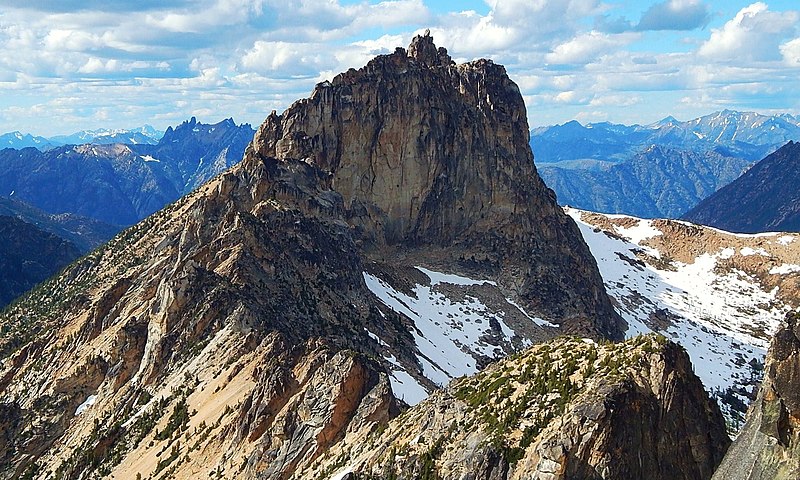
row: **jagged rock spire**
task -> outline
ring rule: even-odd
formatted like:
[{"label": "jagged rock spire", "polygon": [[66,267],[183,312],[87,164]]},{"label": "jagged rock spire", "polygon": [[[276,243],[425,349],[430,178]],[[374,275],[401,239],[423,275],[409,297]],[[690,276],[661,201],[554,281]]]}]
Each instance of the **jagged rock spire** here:
[{"label": "jagged rock spire", "polygon": [[430,33],[430,29],[426,29],[423,35],[417,35],[413,38],[408,50],[408,57],[413,59],[425,65],[432,66],[447,66],[453,63],[447,51],[444,47],[437,48]]}]

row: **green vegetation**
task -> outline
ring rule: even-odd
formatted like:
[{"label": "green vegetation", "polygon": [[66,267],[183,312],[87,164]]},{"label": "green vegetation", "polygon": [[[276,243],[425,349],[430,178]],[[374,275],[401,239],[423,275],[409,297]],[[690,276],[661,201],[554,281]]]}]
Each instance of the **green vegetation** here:
[{"label": "green vegetation", "polygon": [[479,375],[461,381],[454,385],[454,396],[465,403],[472,415],[489,435],[490,443],[503,454],[506,461],[511,465],[523,458],[525,451],[554,419],[564,414],[571,402],[595,379],[620,380],[630,374],[631,369],[650,366],[644,355],[659,351],[667,341],[662,335],[647,335],[617,344],[610,343],[601,345],[576,338],[561,338],[514,356]]}]

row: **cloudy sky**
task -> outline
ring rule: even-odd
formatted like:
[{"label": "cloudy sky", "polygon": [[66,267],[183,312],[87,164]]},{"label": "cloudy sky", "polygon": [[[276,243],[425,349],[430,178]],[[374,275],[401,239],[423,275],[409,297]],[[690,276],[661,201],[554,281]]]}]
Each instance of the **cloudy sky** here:
[{"label": "cloudy sky", "polygon": [[669,115],[685,120],[725,108],[768,113],[800,113],[800,4],[795,0],[740,1],[736,0],[501,0],[475,1],[389,0],[0,0],[0,133],[17,130],[46,136],[102,127],[123,128],[149,124],[162,129],[193,116],[208,124],[228,117],[257,126],[272,109],[281,110],[312,91],[313,85],[351,67],[360,67],[373,56],[408,44],[413,35],[429,27],[437,45],[446,47],[457,62],[486,56],[505,65],[525,96],[531,126],[548,125],[575,119],[585,122],[649,123]]}]

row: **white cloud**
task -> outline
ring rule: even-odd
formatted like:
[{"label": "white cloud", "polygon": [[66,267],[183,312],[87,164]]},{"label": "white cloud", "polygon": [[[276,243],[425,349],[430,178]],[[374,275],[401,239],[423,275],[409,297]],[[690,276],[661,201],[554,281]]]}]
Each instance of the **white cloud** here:
[{"label": "white cloud", "polygon": [[244,54],[241,60],[241,71],[261,73],[267,75],[274,74],[280,77],[315,77],[322,70],[330,68],[332,63],[335,63],[335,56],[324,53],[324,46],[319,44],[256,41],[251,49]]},{"label": "white cloud", "polygon": [[595,31],[591,31],[587,33],[581,34],[570,40],[555,47],[552,52],[546,55],[547,62],[554,64],[578,64],[591,63],[597,60],[600,56],[609,51],[614,50],[621,46],[631,42],[637,38],[637,34],[607,34]]},{"label": "white cloud", "polygon": [[756,102],[759,95],[772,99],[769,108],[800,109],[800,86],[793,86],[800,60],[800,35],[797,11],[772,11],[761,3],[753,4],[708,33],[696,29],[683,34],[686,44],[666,33],[656,52],[650,40],[655,36],[642,30],[700,27],[717,0],[653,0],[637,24],[619,16],[614,28],[622,34],[609,33],[597,16],[621,11],[616,3],[599,0],[487,0],[483,11],[459,11],[460,4],[446,13],[432,13],[421,0],[368,1],[316,0],[143,0],[139,2],[88,0],[46,0],[22,9],[17,1],[1,0],[0,43],[0,130],[29,129],[42,134],[42,126],[58,117],[60,123],[49,128],[78,129],[134,125],[148,120],[178,123],[194,112],[208,112],[222,118],[231,116],[257,124],[273,109],[280,110],[311,91],[314,84],[351,67],[361,67],[374,56],[407,44],[413,34],[430,27],[438,45],[445,46],[458,62],[486,56],[504,65],[525,96],[534,125],[551,120],[562,122],[576,116],[639,115],[646,110],[678,108],[680,97],[699,99],[698,92],[707,91],[711,104],[735,108],[738,102]]},{"label": "white cloud", "polygon": [[699,55],[707,59],[724,61],[729,60],[774,60],[780,58],[778,47],[782,40],[796,31],[799,14],[793,11],[777,12],[770,11],[767,4],[759,1],[740,10],[733,19],[729,21],[720,29],[713,29],[711,36],[698,50]]},{"label": "white cloud", "polygon": [[642,99],[639,95],[623,94],[597,94],[590,100],[589,105],[595,107],[604,107],[608,106],[625,107],[631,106],[642,103]]},{"label": "white cloud", "polygon": [[780,45],[780,51],[786,64],[793,67],[800,67],[800,37]]}]

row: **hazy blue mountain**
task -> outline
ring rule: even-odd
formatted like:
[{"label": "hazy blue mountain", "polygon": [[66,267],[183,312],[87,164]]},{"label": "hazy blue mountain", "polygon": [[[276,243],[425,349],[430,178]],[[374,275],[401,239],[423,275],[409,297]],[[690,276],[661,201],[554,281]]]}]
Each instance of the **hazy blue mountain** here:
[{"label": "hazy blue mountain", "polygon": [[70,213],[51,214],[11,197],[0,196],[0,215],[14,217],[34,226],[68,241],[75,245],[82,253],[86,253],[104,243],[121,230],[121,226],[108,224],[86,217]]},{"label": "hazy blue mountain", "polygon": [[80,256],[80,250],[69,241],[43,230],[16,217],[0,215],[0,308],[41,282],[53,275]]},{"label": "hazy blue mountain", "polygon": [[163,135],[164,132],[157,130],[148,124],[144,126],[132,129],[108,129],[86,130],[67,135],[54,136],[49,139],[53,143],[64,145],[68,144],[73,145],[77,145],[90,143],[95,144],[112,144],[116,143],[133,144],[157,144]]},{"label": "hazy blue mountain", "polygon": [[734,232],[745,233],[753,233],[769,231],[800,231],[800,160],[800,143],[788,142],[785,146],[760,161],[739,178],[704,200],[684,215],[684,219]]},{"label": "hazy blue mountain", "polygon": [[800,119],[787,115],[769,116],[725,110],[684,122],[669,117],[647,126],[604,123],[582,125],[576,121],[550,127],[541,127],[531,131],[531,143],[538,168],[545,182],[556,192],[559,202],[583,209],[611,213],[622,213],[642,217],[673,217],[681,215],[699,202],[739,176],[750,165],[792,139],[800,140]]},{"label": "hazy blue mountain", "polygon": [[723,156],[716,152],[695,152],[654,146],[635,155],[626,162],[570,161],[539,165],[538,170],[547,185],[556,190],[559,203],[589,210],[610,213],[624,213],[641,217],[660,217],[675,218],[721,187],[737,178],[749,166],[749,161],[740,158]]},{"label": "hazy blue mountain", "polygon": [[682,122],[671,116],[649,125],[635,125],[629,126],[605,122],[583,125],[576,121],[554,126],[536,128],[531,131],[531,143],[537,164],[550,163],[566,160],[591,159],[611,161],[626,161],[634,154],[651,145],[661,145],[683,150],[702,151],[714,150],[725,156],[736,156],[753,161],[757,161],[789,141],[800,139],[800,119],[787,114],[767,116],[751,112],[724,110],[691,120]]},{"label": "hazy blue mountain", "polygon": [[61,144],[59,143],[55,143],[44,137],[38,136],[34,136],[28,133],[24,134],[18,131],[14,131],[0,135],[0,148],[12,148],[19,149],[29,147],[33,147],[41,149],[51,148]]},{"label": "hazy blue mountain", "polygon": [[115,225],[130,225],[165,206],[240,160],[254,133],[249,124],[237,125],[230,119],[211,125],[201,124],[193,118],[175,128],[169,128],[157,145],[133,144],[102,144],[66,145],[42,152],[34,148],[0,150],[0,195],[14,197],[52,214],[70,213],[84,216]]}]

